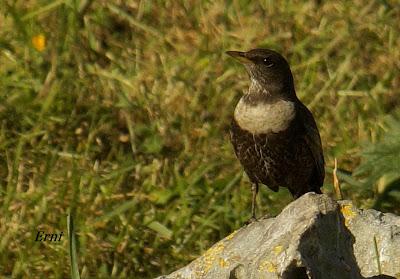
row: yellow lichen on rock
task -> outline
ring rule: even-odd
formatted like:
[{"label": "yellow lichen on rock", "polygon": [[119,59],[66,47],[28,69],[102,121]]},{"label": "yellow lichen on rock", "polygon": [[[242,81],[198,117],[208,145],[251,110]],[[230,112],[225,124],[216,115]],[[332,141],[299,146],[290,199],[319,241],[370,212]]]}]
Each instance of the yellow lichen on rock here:
[{"label": "yellow lichen on rock", "polygon": [[234,232],[233,232],[224,239],[226,240],[230,240],[236,235],[237,231],[236,229]]},{"label": "yellow lichen on rock", "polygon": [[277,266],[273,263],[268,260],[264,260],[264,262],[263,260],[259,266],[258,265],[258,270],[261,271],[267,271],[271,273],[275,273],[277,270]]},{"label": "yellow lichen on rock", "polygon": [[219,265],[221,268],[225,268],[229,266],[229,261],[228,261],[221,257],[220,259],[219,257]]},{"label": "yellow lichen on rock", "polygon": [[273,253],[274,251],[275,255],[279,255],[283,250],[283,246],[281,245],[279,245],[273,248]]},{"label": "yellow lichen on rock", "polygon": [[357,214],[354,210],[352,205],[348,204],[343,204],[340,209],[343,216],[345,220],[345,224],[347,228],[349,224],[349,223]]},{"label": "yellow lichen on rock", "polygon": [[198,275],[203,276],[208,273],[208,272],[214,264],[215,263],[216,263],[219,256],[223,251],[225,247],[224,243],[221,241],[212,247],[204,253],[202,257],[201,257],[194,263],[197,277]]}]

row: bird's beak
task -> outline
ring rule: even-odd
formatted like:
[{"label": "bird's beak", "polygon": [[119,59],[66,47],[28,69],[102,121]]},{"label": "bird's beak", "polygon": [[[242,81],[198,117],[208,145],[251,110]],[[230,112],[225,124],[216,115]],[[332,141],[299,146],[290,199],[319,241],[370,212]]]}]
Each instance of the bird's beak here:
[{"label": "bird's beak", "polygon": [[252,62],[248,57],[247,59],[246,54],[245,52],[235,51],[228,51],[225,53],[231,56],[236,59],[243,64],[247,64]]}]

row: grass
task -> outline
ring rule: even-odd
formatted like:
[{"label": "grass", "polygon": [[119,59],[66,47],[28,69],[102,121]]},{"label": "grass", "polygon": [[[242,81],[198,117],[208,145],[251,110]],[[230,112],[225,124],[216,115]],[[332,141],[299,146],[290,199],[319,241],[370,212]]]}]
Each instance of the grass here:
[{"label": "grass", "polygon": [[68,237],[70,256],[71,276],[72,279],[80,279],[78,263],[78,258],[76,248],[76,239],[74,227],[73,222],[73,217],[70,215],[67,216]]},{"label": "grass", "polygon": [[[359,165],[362,147],[368,142],[379,142],[388,127],[385,123],[387,116],[399,116],[398,101],[400,58],[400,10],[396,1],[224,1],[44,1],[3,1],[0,14],[0,201],[0,275],[16,278],[70,278],[68,241],[39,243],[34,241],[38,229],[50,233],[67,232],[66,214],[73,214],[77,241],[78,262],[81,278],[149,278],[170,272],[198,256],[215,242],[241,226],[250,214],[250,188],[228,140],[228,129],[234,106],[248,82],[244,69],[224,55],[225,50],[246,50],[256,47],[268,47],[283,53],[290,61],[295,78],[298,96],[313,110],[321,132],[328,173],[332,173],[336,157],[344,198],[353,200],[358,206],[371,207],[379,193],[373,188],[357,187],[359,178],[348,175]],[[258,212],[277,213],[292,200],[286,190],[274,193],[262,187]],[[323,192],[333,194],[333,176],[327,175]],[[387,209],[399,213],[398,205],[391,203]]]}]

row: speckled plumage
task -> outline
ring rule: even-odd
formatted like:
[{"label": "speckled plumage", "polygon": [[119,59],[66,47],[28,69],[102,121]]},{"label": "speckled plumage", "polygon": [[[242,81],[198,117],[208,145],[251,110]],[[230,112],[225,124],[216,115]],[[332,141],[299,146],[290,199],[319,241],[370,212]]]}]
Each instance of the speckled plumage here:
[{"label": "speckled plumage", "polygon": [[[323,184],[324,176],[324,161],[321,142],[317,126],[311,113],[296,96],[294,86],[292,74],[288,64],[282,56],[274,51],[262,49],[257,49],[246,52],[228,52],[228,54],[236,58],[244,64],[251,78],[251,84],[249,90],[242,97],[239,105],[248,107],[236,109],[231,128],[231,140],[236,154],[245,171],[253,184],[257,185],[256,190],[253,189],[253,217],[255,217],[254,209],[255,199],[259,183],[265,184],[274,191],[278,191],[280,187],[287,187],[295,199],[310,191],[321,193],[320,188]],[[249,121],[249,117],[254,117],[255,124]],[[275,105],[284,103],[284,107]],[[247,113],[247,115],[238,115],[238,113]],[[265,109],[261,113],[258,108]],[[256,107],[255,114],[251,111]]]},{"label": "speckled plumage", "polygon": [[301,104],[296,104],[296,111],[305,111],[302,113],[297,113],[287,129],[278,133],[254,134],[240,128],[235,119],[232,120],[231,131],[231,141],[234,147],[235,152],[245,171],[252,182],[265,184],[274,191],[278,191],[280,186],[287,187],[294,197],[296,198],[307,192],[313,191],[319,193],[323,182],[323,174],[315,162],[309,143],[307,127],[304,126],[304,114],[310,114],[306,121],[310,121],[309,125],[315,129],[316,127],[312,121],[310,112]]}]

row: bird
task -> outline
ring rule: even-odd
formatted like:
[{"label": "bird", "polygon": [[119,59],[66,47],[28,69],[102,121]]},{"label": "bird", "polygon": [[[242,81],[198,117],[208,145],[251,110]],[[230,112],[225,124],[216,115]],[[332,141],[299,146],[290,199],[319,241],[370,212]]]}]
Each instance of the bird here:
[{"label": "bird", "polygon": [[250,78],[251,82],[248,90],[244,92],[236,106],[234,111],[230,129],[230,139],[236,155],[251,183],[252,197],[251,217],[249,222],[256,221],[256,199],[260,184],[264,184],[276,193],[280,187],[286,187],[295,200],[307,192],[322,193],[320,189],[323,185],[325,174],[324,166],[325,164],[320,134],[315,120],[311,112],[298,98],[296,94],[292,72],[286,59],[280,54],[274,50],[258,48],[246,52],[240,51],[227,51],[226,53],[243,64]]}]

